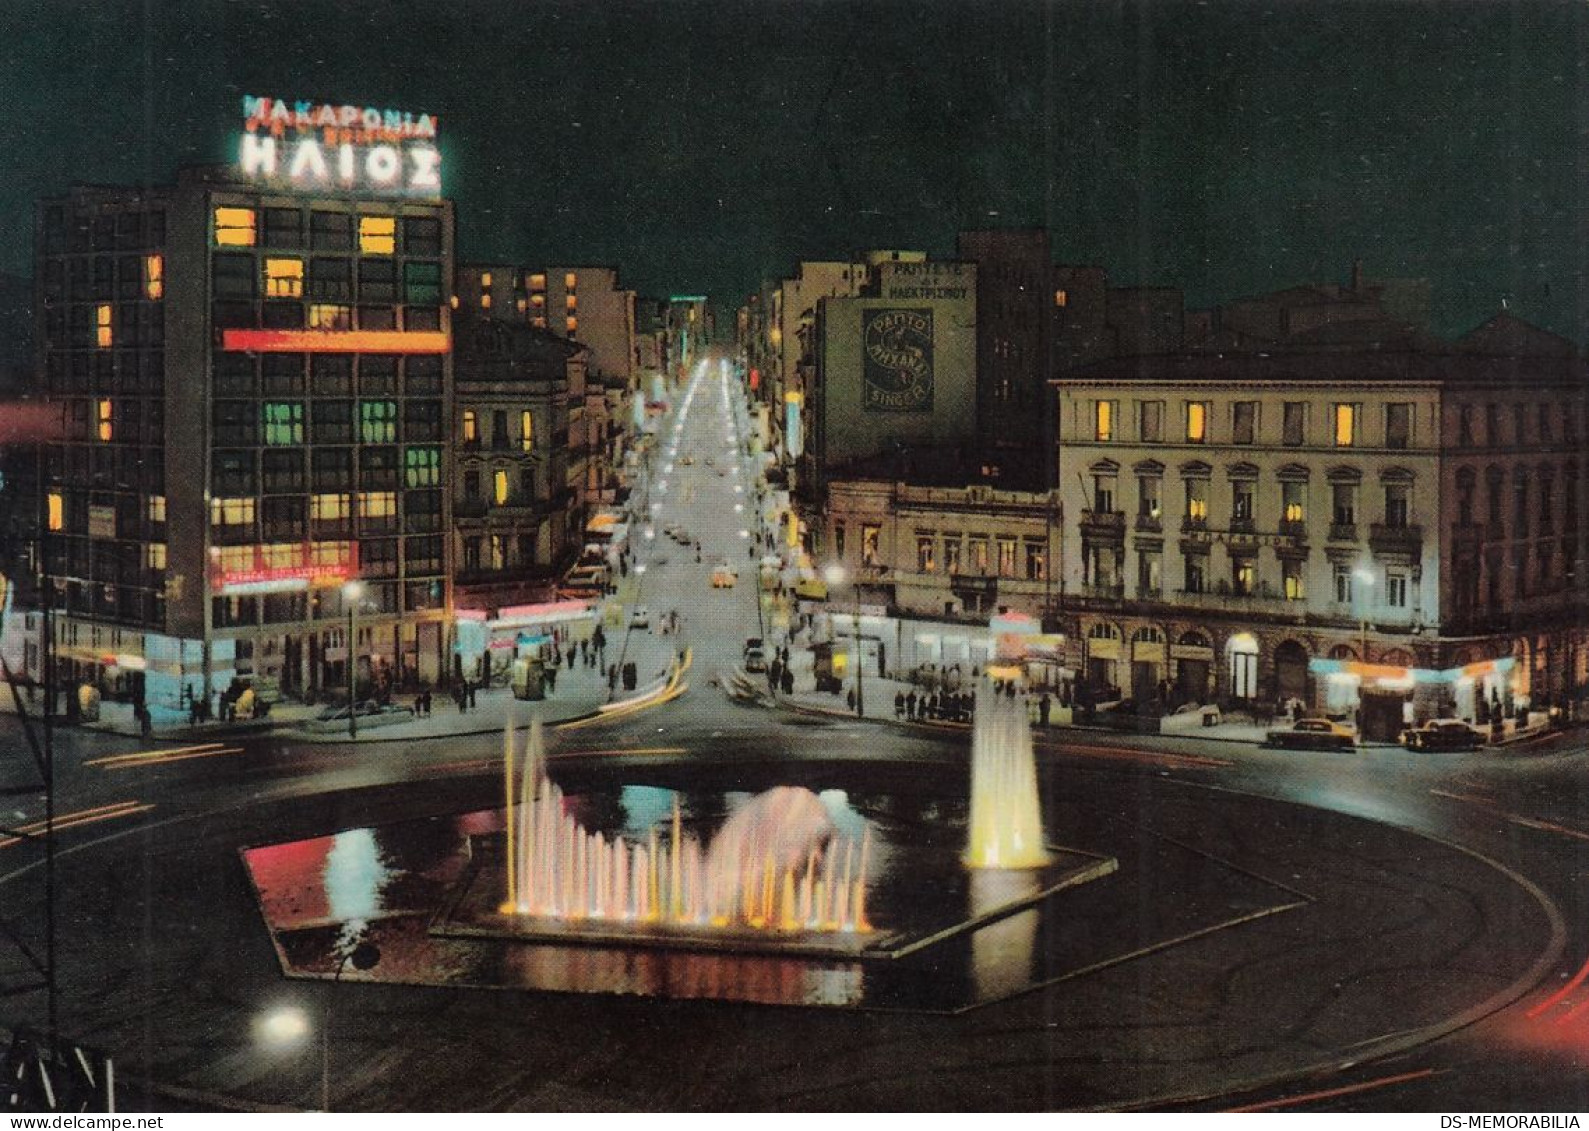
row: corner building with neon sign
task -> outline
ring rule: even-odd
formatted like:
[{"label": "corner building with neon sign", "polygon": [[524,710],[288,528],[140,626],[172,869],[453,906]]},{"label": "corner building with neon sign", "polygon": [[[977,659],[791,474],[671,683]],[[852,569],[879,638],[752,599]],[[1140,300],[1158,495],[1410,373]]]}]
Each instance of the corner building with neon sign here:
[{"label": "corner building with neon sign", "polygon": [[454,268],[453,205],[443,198],[434,118],[374,109],[249,97],[231,166],[183,169],[174,185],[154,189],[80,187],[39,206],[36,234],[37,341],[44,388],[63,413],[66,441],[46,449],[43,552],[54,600],[59,673],[174,709],[243,681],[263,699],[312,699],[346,693],[348,653],[345,583],[361,580],[354,654],[361,694],[442,682],[448,676],[449,510],[445,429],[452,386],[448,292]]}]

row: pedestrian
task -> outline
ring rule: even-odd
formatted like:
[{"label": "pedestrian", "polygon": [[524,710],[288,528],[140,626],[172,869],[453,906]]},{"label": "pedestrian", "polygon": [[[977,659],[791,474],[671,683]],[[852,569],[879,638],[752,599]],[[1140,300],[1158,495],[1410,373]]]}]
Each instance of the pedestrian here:
[{"label": "pedestrian", "polygon": [[469,708],[474,709],[476,706],[476,699],[477,685],[472,683],[466,684]]},{"label": "pedestrian", "polygon": [[916,715],[917,701],[917,696],[915,690],[911,689],[905,696],[906,715],[907,719],[914,719]]},{"label": "pedestrian", "polygon": [[905,702],[904,693],[897,691],[894,700],[894,713],[897,720],[903,716]]},{"label": "pedestrian", "polygon": [[616,692],[619,676],[619,669],[616,663],[607,667],[607,681],[610,693]]},{"label": "pedestrian", "polygon": [[461,682],[453,687],[453,696],[458,710],[461,715],[467,712],[467,695]]},{"label": "pedestrian", "polygon": [[794,688],[794,678],[791,670],[786,668],[782,671],[781,680],[782,691],[786,695],[792,695]]},{"label": "pedestrian", "polygon": [[558,672],[558,668],[554,665],[547,668],[545,674],[547,693],[555,692],[555,685]]},{"label": "pedestrian", "polygon": [[1040,698],[1038,704],[1040,725],[1046,728],[1049,726],[1051,708],[1052,704],[1048,693],[1045,691]]},{"label": "pedestrian", "polygon": [[579,643],[580,657],[582,661],[588,659],[588,640],[581,640]]},{"label": "pedestrian", "polygon": [[847,691],[846,700],[849,710],[853,712],[856,706],[856,696],[854,688],[852,687]]}]

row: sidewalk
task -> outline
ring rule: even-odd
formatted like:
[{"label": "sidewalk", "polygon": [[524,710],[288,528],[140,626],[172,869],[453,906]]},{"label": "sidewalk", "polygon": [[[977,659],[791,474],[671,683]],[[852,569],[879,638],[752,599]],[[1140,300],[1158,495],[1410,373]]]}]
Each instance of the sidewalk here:
[{"label": "sidewalk", "polygon": [[[434,691],[431,716],[372,726],[359,719],[358,743],[405,741],[502,731],[510,712],[523,723],[535,712],[550,726],[589,716],[610,700],[629,699],[657,685],[682,646],[680,637],[660,635],[654,631],[631,630],[626,660],[637,665],[638,681],[636,691],[611,693],[599,667],[586,667],[576,659],[574,668],[563,666],[558,670],[555,689],[542,701],[517,700],[507,686],[476,690],[475,706],[461,713],[448,693]],[[267,718],[191,723],[185,712],[157,705],[151,706],[153,737],[160,740],[203,741],[270,733],[309,743],[345,743],[350,741],[345,718],[335,722],[317,722],[324,706],[283,702],[273,705]],[[80,729],[137,737],[141,734],[130,703],[101,702],[99,720],[79,725]],[[608,664],[616,663],[623,652],[623,631],[613,630],[607,652]],[[0,683],[0,711],[16,713],[9,689]],[[44,703],[41,695],[26,707],[35,719]],[[412,708],[412,694],[395,697],[393,703]],[[57,716],[58,725],[66,725],[63,717]]]}]

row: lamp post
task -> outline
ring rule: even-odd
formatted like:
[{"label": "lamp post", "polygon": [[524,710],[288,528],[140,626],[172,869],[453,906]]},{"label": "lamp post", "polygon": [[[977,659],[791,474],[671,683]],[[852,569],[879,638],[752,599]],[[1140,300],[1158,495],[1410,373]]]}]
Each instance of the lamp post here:
[{"label": "lamp post", "polygon": [[1369,661],[1368,646],[1368,615],[1370,599],[1375,580],[1374,573],[1366,567],[1358,566],[1353,571],[1354,578],[1360,583],[1363,595],[1359,602],[1360,620],[1360,648],[1361,662],[1366,665]]},{"label": "lamp post", "polygon": [[356,692],[356,617],[358,604],[364,593],[364,586],[362,582],[354,580],[346,583],[342,588],[343,599],[347,609],[348,621],[348,635],[346,653],[349,720],[349,731],[350,739],[356,739],[357,733],[355,696]]},{"label": "lamp post", "polygon": [[[333,979],[333,993],[350,961],[356,970],[366,971],[377,965],[381,957],[380,949],[371,942],[363,941],[342,955]],[[321,1080],[321,1111],[330,1112],[330,1028],[332,1001],[328,993],[322,1013],[321,1036],[322,1071]]]},{"label": "lamp post", "polygon": [[[860,634],[860,597],[858,582],[852,586],[855,600],[855,610],[852,625],[853,652],[855,667],[855,707],[858,717],[864,717],[863,676],[864,664],[861,651]],[[824,570],[824,576],[831,588],[844,584],[845,571],[841,565],[835,563]]]}]

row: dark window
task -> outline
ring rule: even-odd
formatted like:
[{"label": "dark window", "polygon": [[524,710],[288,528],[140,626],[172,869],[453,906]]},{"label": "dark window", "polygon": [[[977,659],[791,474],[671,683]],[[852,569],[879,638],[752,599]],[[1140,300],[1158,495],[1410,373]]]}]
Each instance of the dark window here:
[{"label": "dark window", "polygon": [[316,300],[346,301],[352,298],[351,265],[349,260],[336,258],[313,258],[310,264],[309,297]]},{"label": "dark window", "polygon": [[268,328],[283,329],[302,329],[305,321],[304,306],[296,300],[268,300],[263,304],[262,317],[262,325]]},{"label": "dark window", "polygon": [[310,388],[312,393],[318,396],[346,397],[352,394],[352,357],[345,355],[322,355],[313,355],[311,362],[311,375]]},{"label": "dark window", "polygon": [[313,490],[322,492],[352,489],[353,483],[353,453],[351,448],[316,448],[311,451]]},{"label": "dark window", "polygon": [[1459,432],[1458,443],[1463,446],[1473,446],[1475,442],[1473,426],[1474,420],[1474,410],[1472,405],[1462,405],[1459,409]]},{"label": "dark window", "polygon": [[303,245],[303,224],[301,211],[294,208],[266,208],[264,212],[264,244],[268,247],[278,249],[300,249]]},{"label": "dark window", "polygon": [[404,271],[404,302],[420,305],[440,305],[442,301],[441,288],[441,271],[439,263],[426,261],[412,261],[405,264]]},{"label": "dark window", "polygon": [[345,400],[318,400],[314,402],[312,424],[312,442],[316,444],[337,444],[349,442],[352,437],[352,425],[353,417],[352,402]]},{"label": "dark window", "polygon": [[364,258],[359,261],[359,302],[364,303],[390,303],[396,300],[395,263],[389,258]]},{"label": "dark window", "polygon": [[1233,442],[1239,444],[1252,444],[1255,440],[1257,409],[1257,401],[1240,401],[1233,404]]},{"label": "dark window", "polygon": [[311,211],[311,245],[316,250],[345,251],[352,248],[352,218],[348,213],[319,211]]},{"label": "dark window", "polygon": [[216,253],[212,261],[213,285],[214,293],[217,298],[243,298],[252,299],[256,293],[257,264],[252,254]]},{"label": "dark window", "polygon": [[408,442],[438,441],[442,439],[442,419],[441,402],[430,400],[418,400],[410,399],[405,401],[403,409],[404,417],[403,439]]},{"label": "dark window", "polygon": [[408,217],[403,220],[404,253],[411,256],[430,255],[440,256],[441,252],[442,227],[439,219],[432,217]]},{"label": "dark window", "polygon": [[304,464],[301,449],[267,450],[262,455],[262,467],[265,493],[302,492],[305,488]]},{"label": "dark window", "polygon": [[441,312],[439,306],[411,306],[404,309],[405,329],[415,331],[435,331],[440,329]]},{"label": "dark window", "polygon": [[214,430],[213,443],[224,446],[243,446],[257,444],[258,426],[258,414],[254,402],[245,400],[214,400],[212,414]]},{"label": "dark window", "polygon": [[213,325],[218,329],[237,328],[250,328],[256,325],[257,320],[254,304],[248,301],[230,301],[213,303],[212,316]]},{"label": "dark window", "polygon": [[212,454],[211,492],[218,496],[240,496],[255,494],[256,486],[253,456],[252,452],[215,450]]},{"label": "dark window", "polygon": [[399,486],[400,467],[398,448],[382,446],[361,448],[359,454],[360,474],[359,478],[361,490],[394,489]]},{"label": "dark window", "polygon": [[397,358],[392,356],[379,355],[362,356],[359,361],[359,387],[361,395],[368,396],[377,395],[394,396],[397,389]]},{"label": "dark window", "polygon": [[262,355],[261,365],[264,394],[268,396],[301,396],[304,391],[304,355],[288,353]]},{"label": "dark window", "polygon": [[1410,403],[1392,403],[1386,405],[1386,434],[1385,447],[1395,449],[1404,449],[1409,446],[1411,429],[1411,411],[1412,407]]},{"label": "dark window", "polygon": [[405,391],[408,396],[439,396],[442,391],[442,378],[443,374],[442,359],[437,356],[411,356],[405,360]]},{"label": "dark window", "polygon": [[1288,446],[1301,446],[1304,442],[1305,411],[1306,407],[1305,402],[1285,402],[1283,406],[1283,433],[1282,442]]},{"label": "dark window", "polygon": [[[213,388],[215,395],[223,397],[230,396],[248,397],[255,393],[254,357],[245,353],[221,353],[216,354],[213,368],[214,378]],[[138,355],[127,355],[134,358]]]},{"label": "dark window", "polygon": [[[307,538],[306,501],[302,496],[289,495],[281,497],[267,497],[262,504],[263,536],[267,541],[280,541],[301,540]],[[267,453],[267,455],[280,455],[284,453]]]},{"label": "dark window", "polygon": [[358,311],[358,327],[362,330],[392,330],[396,328],[396,313],[395,308],[388,306],[359,306]]}]

